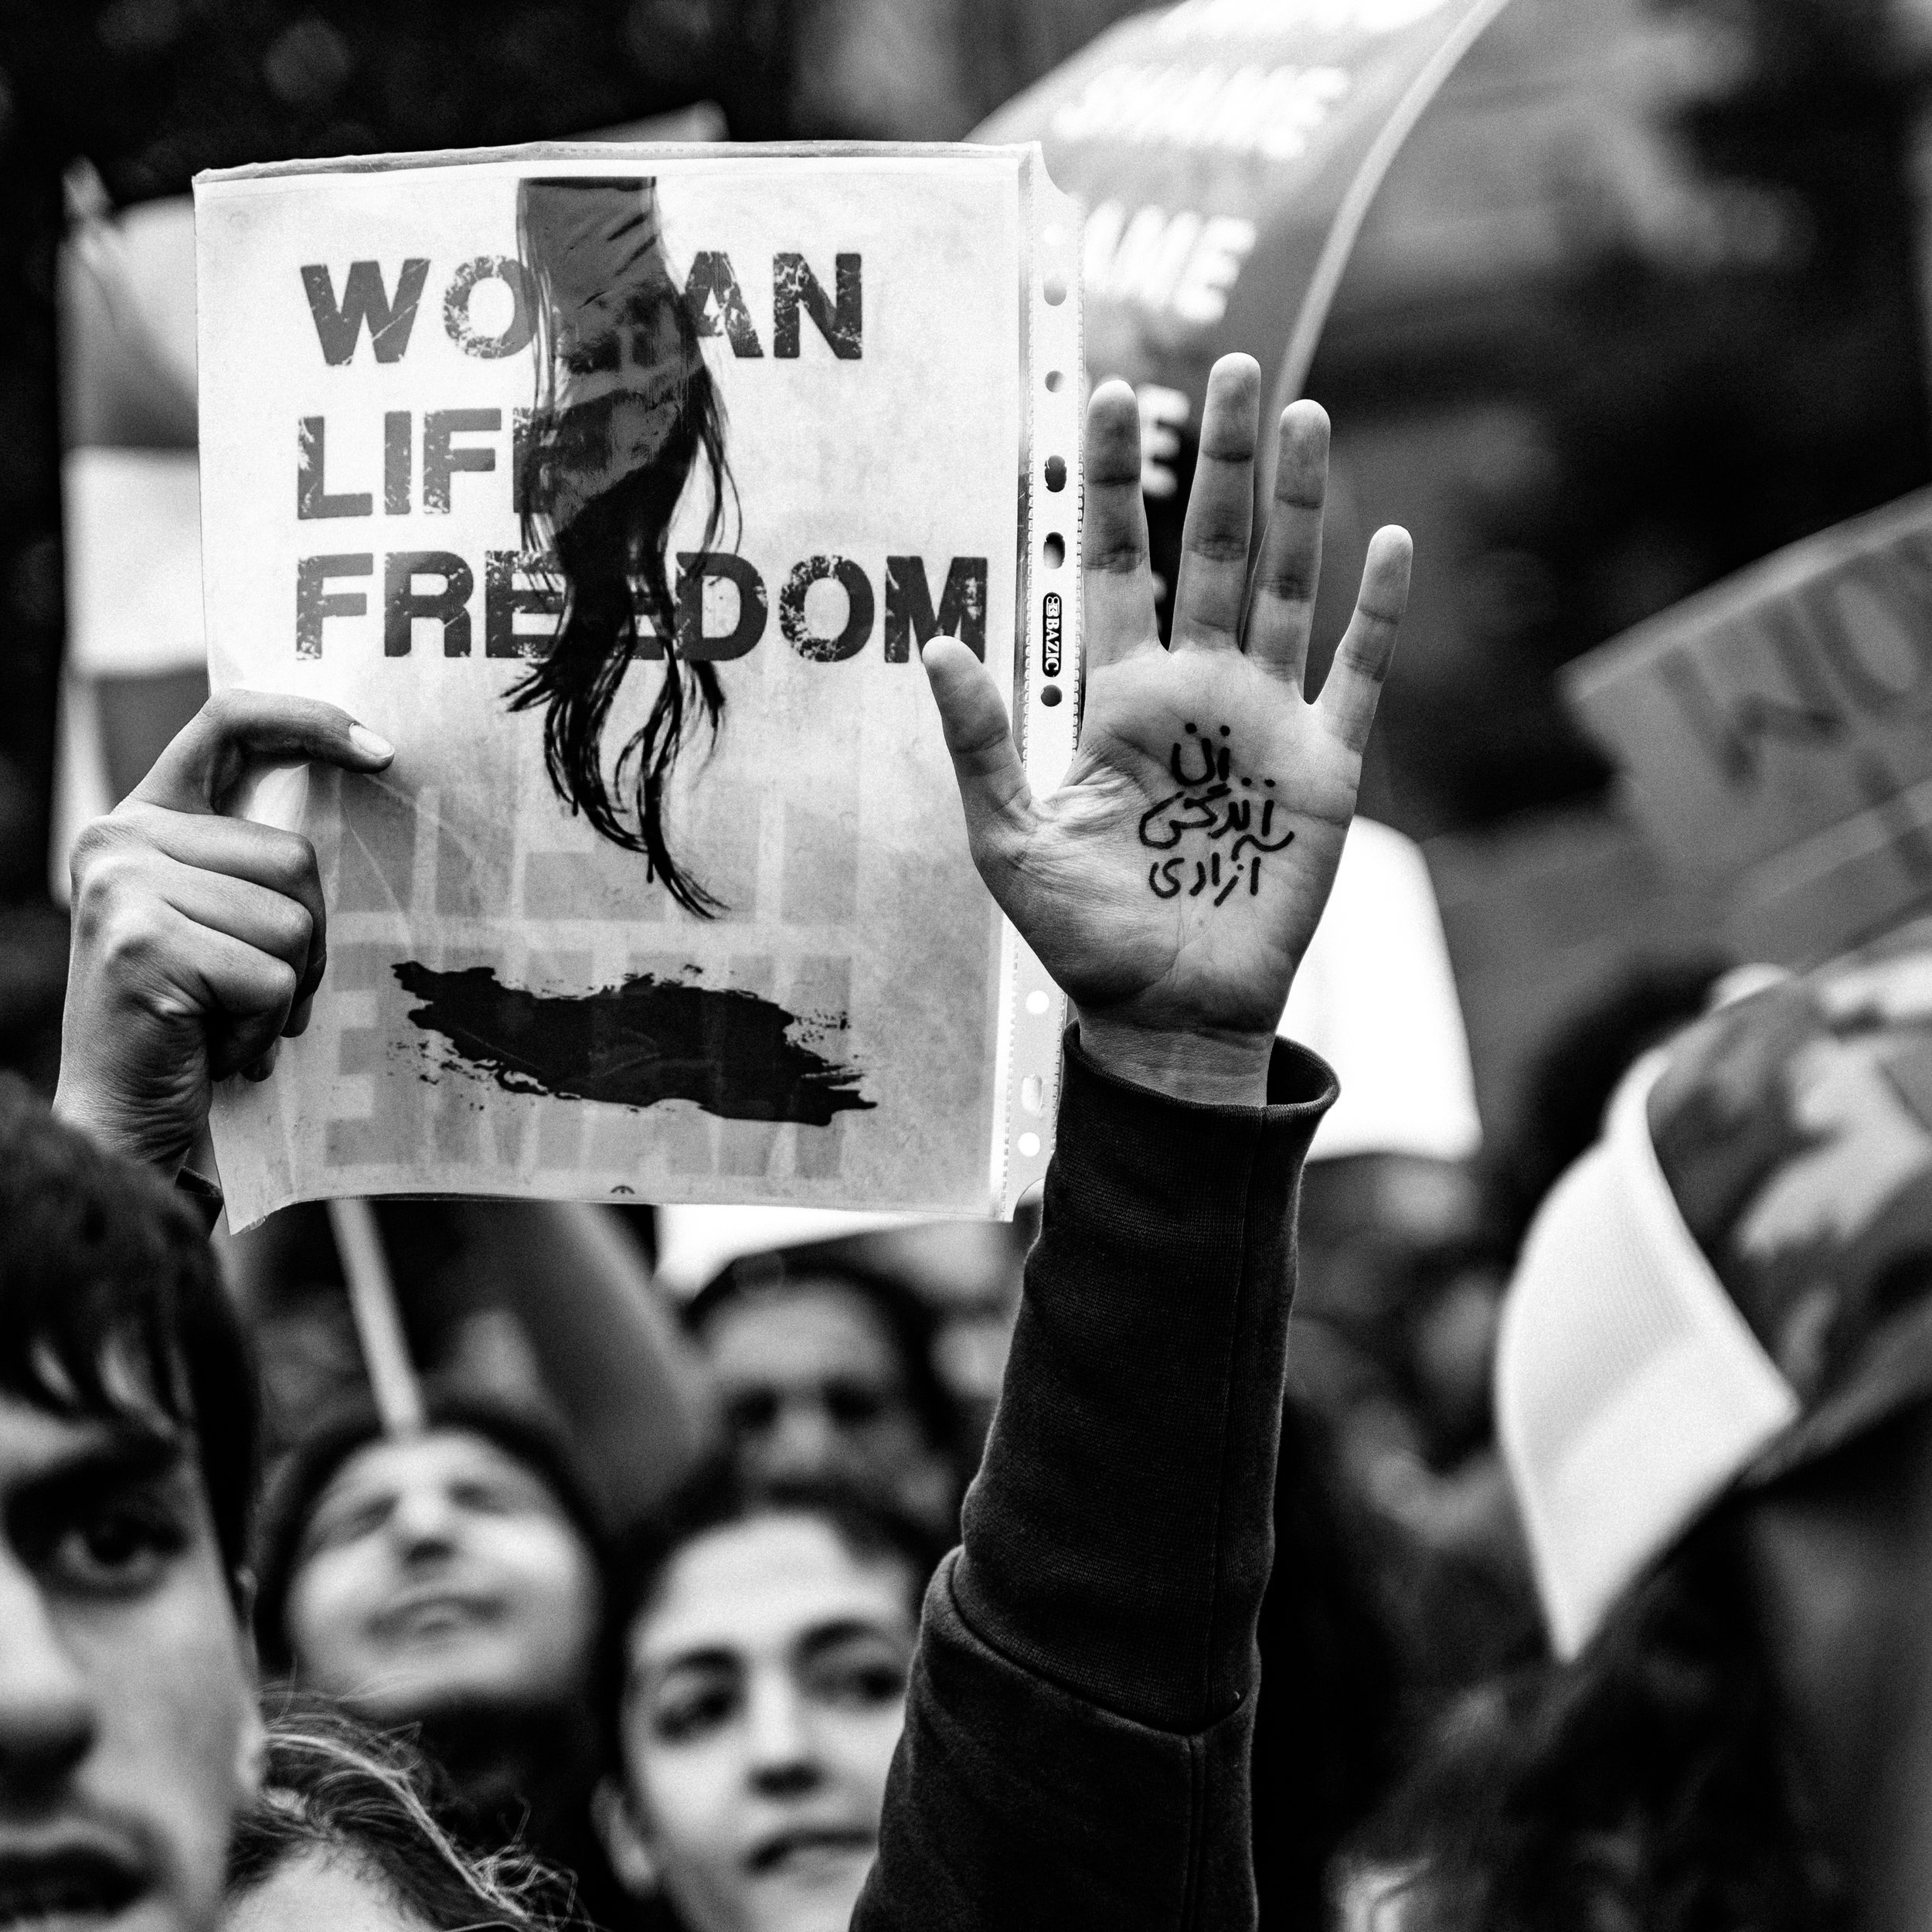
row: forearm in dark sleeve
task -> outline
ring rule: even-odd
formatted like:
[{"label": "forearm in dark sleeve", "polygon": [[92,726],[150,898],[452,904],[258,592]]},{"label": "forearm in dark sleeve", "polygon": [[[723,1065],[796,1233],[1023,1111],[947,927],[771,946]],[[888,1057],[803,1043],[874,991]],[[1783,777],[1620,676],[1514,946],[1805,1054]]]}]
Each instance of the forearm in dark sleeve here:
[{"label": "forearm in dark sleeve", "polygon": [[929,1594],[904,1741],[889,1790],[880,1859],[855,1921],[860,1927],[1237,1926],[1253,1912],[1247,1848],[1247,1761],[1257,1670],[1253,1631],[1271,1556],[1270,1511],[1293,1270],[1293,1211],[1302,1156],[1335,1087],[1325,1066],[1296,1047],[1277,1048],[1266,1109],[1193,1107],[1111,1080],[1070,1043],[1056,1151],[998,1417],[966,1512],[964,1542]]}]

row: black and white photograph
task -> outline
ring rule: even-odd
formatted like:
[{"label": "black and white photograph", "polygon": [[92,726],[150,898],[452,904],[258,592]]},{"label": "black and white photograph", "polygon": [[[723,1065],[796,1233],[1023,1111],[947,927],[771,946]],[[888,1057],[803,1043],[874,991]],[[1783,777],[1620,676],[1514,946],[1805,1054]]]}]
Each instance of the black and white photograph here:
[{"label": "black and white photograph", "polygon": [[1932,1932],[1932,0],[0,0],[0,1932]]}]

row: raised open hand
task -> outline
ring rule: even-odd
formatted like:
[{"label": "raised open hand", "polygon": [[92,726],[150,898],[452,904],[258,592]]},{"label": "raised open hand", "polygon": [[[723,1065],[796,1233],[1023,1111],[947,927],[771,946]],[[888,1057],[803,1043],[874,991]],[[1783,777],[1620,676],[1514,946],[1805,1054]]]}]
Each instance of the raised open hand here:
[{"label": "raised open hand", "polygon": [[1406,600],[1411,553],[1406,532],[1385,527],[1372,540],[1354,614],[1318,699],[1305,700],[1303,684],[1320,557],[1329,426],[1319,406],[1303,401],[1283,413],[1274,503],[1251,587],[1248,569],[1260,383],[1253,359],[1231,355],[1210,376],[1168,648],[1158,638],[1140,478],[1138,410],[1128,385],[1112,381],[1096,389],[1087,410],[1084,576],[1087,681],[1080,746],[1063,786],[1043,800],[1029,788],[992,675],[957,641],[935,638],[923,654],[957,776],[975,862],[996,900],[1074,1004],[1087,1050],[1125,1077],[1199,1100],[1260,1100],[1278,1017],[1328,896],[1353,811],[1364,749]]}]

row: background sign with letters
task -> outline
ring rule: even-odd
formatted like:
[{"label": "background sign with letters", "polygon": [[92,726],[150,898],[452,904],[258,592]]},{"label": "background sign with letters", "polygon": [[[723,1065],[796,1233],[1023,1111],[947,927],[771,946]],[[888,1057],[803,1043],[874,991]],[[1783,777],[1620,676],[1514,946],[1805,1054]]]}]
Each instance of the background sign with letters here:
[{"label": "background sign with letters", "polygon": [[1794,964],[1825,957],[1932,902],[1932,492],[1921,492],[1793,546],[1594,651],[1569,668],[1566,688],[1577,714],[1624,768],[1644,822],[1671,862],[1723,897],[1734,941],[1743,956]]}]

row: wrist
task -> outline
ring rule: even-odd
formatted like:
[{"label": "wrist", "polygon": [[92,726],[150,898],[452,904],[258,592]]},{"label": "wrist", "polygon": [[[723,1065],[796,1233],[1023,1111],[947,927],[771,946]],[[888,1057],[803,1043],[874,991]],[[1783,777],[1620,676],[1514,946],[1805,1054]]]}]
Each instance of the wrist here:
[{"label": "wrist", "polygon": [[1074,1009],[1081,1046],[1094,1064],[1116,1078],[1182,1101],[1201,1105],[1258,1107],[1265,1106],[1274,1036],[1207,1028],[1184,1030],[1147,1028]]},{"label": "wrist", "polygon": [[56,1120],[80,1132],[104,1151],[155,1168],[170,1181],[176,1176],[185,1160],[190,1148],[175,1137],[138,1131],[125,1112],[88,1093],[83,1083],[63,1077],[58,1083],[51,1111]]}]

